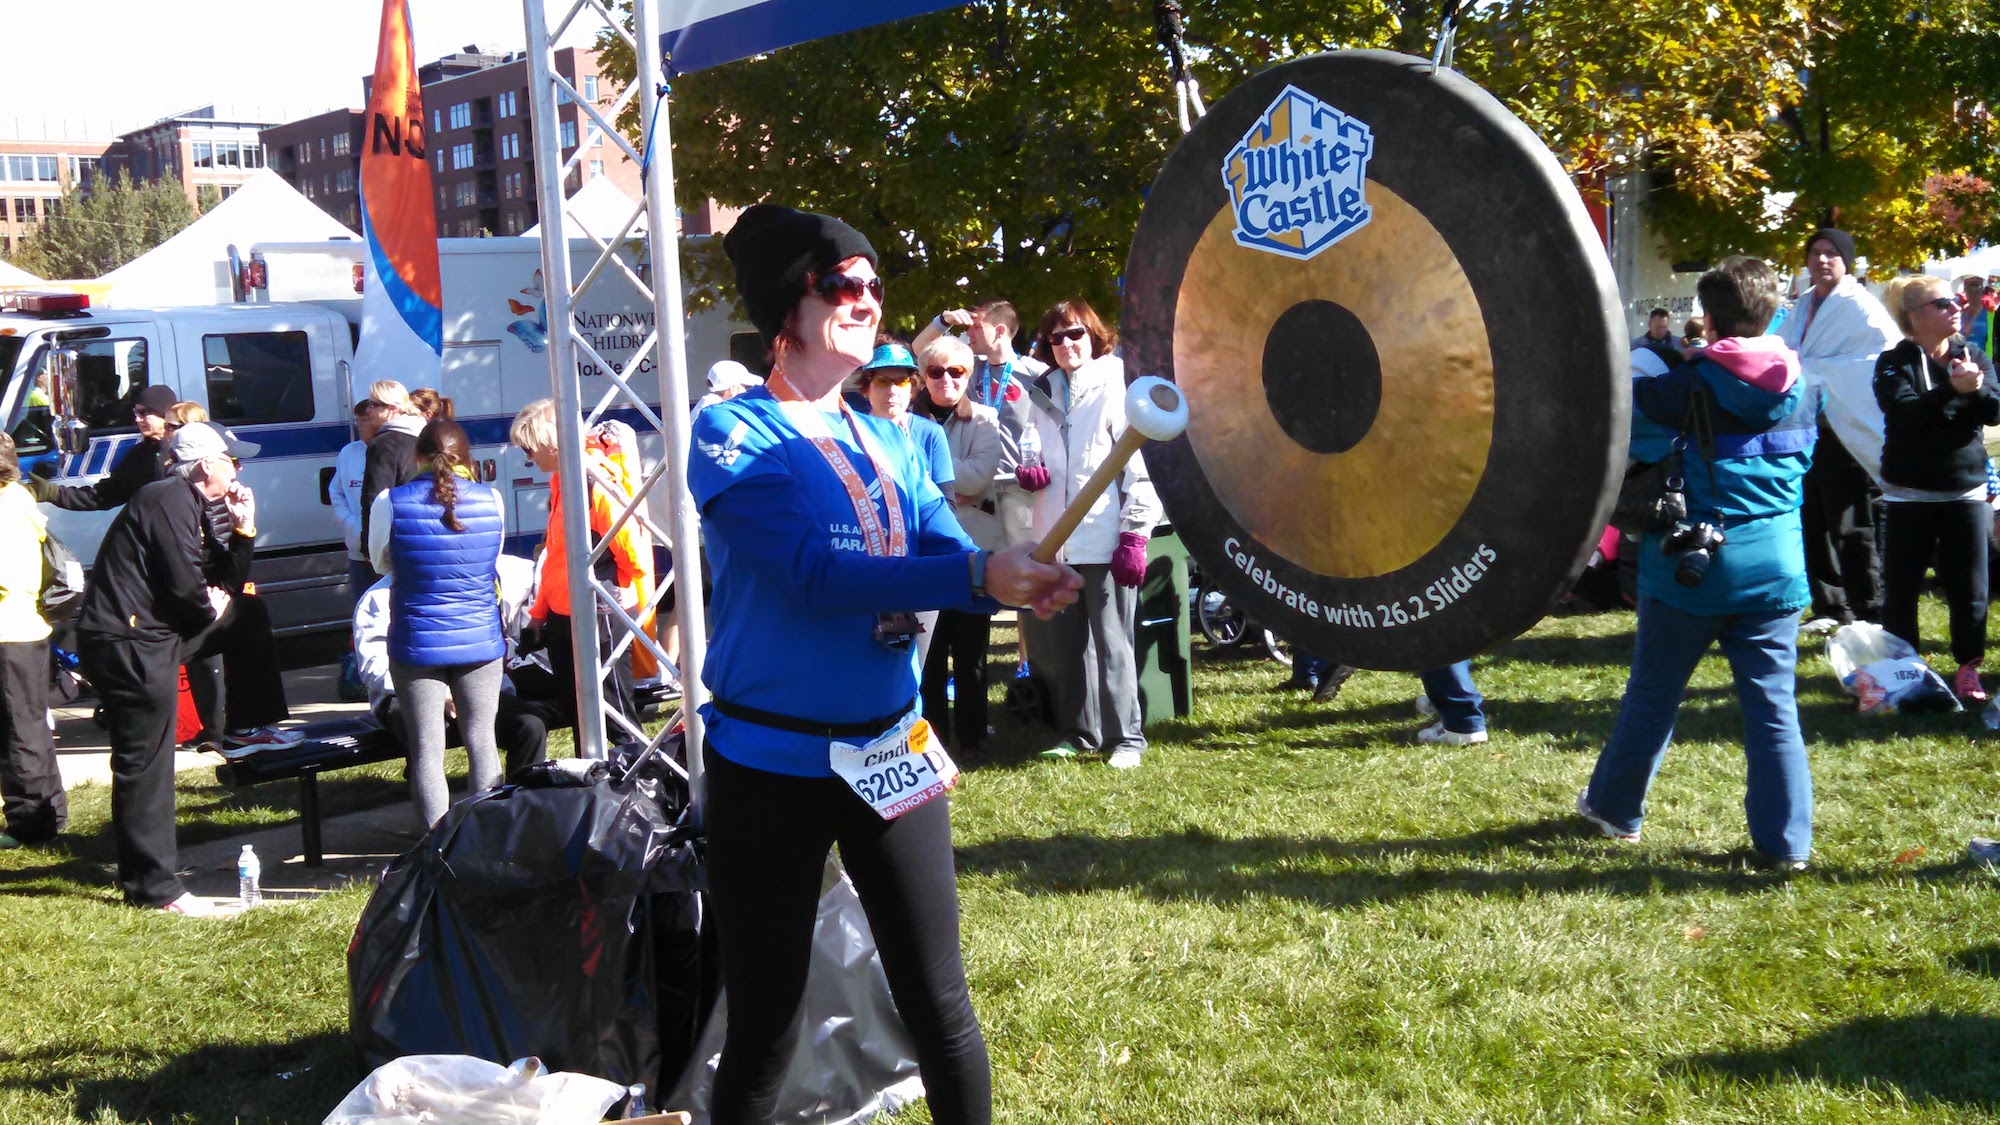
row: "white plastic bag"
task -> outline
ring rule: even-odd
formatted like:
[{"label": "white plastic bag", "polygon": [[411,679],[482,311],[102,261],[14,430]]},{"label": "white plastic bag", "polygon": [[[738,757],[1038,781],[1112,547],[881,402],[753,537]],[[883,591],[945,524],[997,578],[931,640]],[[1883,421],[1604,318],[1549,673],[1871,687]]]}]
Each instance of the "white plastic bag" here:
[{"label": "white plastic bag", "polygon": [[1858,622],[1840,627],[1828,641],[1828,659],[1840,683],[1851,694],[1860,695],[1855,685],[1855,673],[1863,668],[1884,661],[1917,657],[1918,653],[1911,645],[1890,633],[1877,623]]},{"label": "white plastic bag", "polygon": [[1927,711],[1957,711],[1963,709],[1944,679],[1926,664],[1911,645],[1874,623],[1860,622],[1840,627],[1828,641],[1828,659],[1842,686],[1858,700],[1858,713],[1872,715]]},{"label": "white plastic bag", "polygon": [[573,1072],[544,1073],[539,1059],[528,1057],[508,1067],[464,1055],[412,1055],[385,1063],[358,1085],[324,1121],[323,1125],[597,1125],[611,1106],[627,1093],[625,1088],[606,1080]]}]

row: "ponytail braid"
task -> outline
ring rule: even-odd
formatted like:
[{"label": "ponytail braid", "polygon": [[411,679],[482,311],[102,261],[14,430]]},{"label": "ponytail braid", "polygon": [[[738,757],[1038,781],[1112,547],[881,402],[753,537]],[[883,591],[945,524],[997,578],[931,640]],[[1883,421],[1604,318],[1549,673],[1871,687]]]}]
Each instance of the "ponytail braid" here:
[{"label": "ponytail braid", "polygon": [[471,463],[469,441],[462,427],[450,419],[438,418],[427,424],[417,440],[416,453],[424,459],[432,478],[432,499],[444,508],[442,523],[454,533],[465,531],[465,526],[454,513],[458,496],[457,471],[461,466],[469,470]]}]

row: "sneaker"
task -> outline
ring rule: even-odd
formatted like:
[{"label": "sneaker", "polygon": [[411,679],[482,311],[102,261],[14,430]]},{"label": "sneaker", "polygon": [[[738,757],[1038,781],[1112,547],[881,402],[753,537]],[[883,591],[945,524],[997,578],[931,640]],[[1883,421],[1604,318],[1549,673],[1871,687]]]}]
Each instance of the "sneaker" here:
[{"label": "sneaker", "polygon": [[180,749],[192,753],[224,753],[225,747],[224,740],[211,731],[204,729],[187,742],[182,744]]},{"label": "sneaker", "polygon": [[1487,731],[1483,730],[1468,733],[1452,731],[1441,720],[1418,731],[1416,735],[1416,741],[1425,744],[1469,745],[1485,743],[1489,737]]},{"label": "sneaker", "polygon": [[1988,697],[1981,683],[1979,666],[1975,663],[1960,665],[1953,682],[1954,693],[1967,703],[1980,704],[1987,702]]},{"label": "sneaker", "polygon": [[1319,682],[1317,678],[1310,675],[1301,675],[1296,672],[1276,686],[1274,690],[1285,691],[1305,691],[1310,692],[1316,690]]},{"label": "sneaker", "polygon": [[273,725],[241,731],[232,731],[225,734],[226,754],[228,750],[257,750],[298,745],[304,740],[303,732],[284,730]]},{"label": "sneaker", "polygon": [[1986,838],[1974,837],[1968,842],[1968,859],[2000,866],[2000,841]]},{"label": "sneaker", "polygon": [[1812,618],[1802,623],[1799,628],[1799,633],[1803,635],[1816,636],[1822,636],[1831,634],[1841,627],[1842,623],[1837,618],[1821,616]]},{"label": "sneaker", "polygon": [[1069,760],[1078,757],[1078,751],[1071,742],[1065,740],[1041,752],[1038,756],[1046,760]]},{"label": "sneaker", "polygon": [[1440,713],[1427,694],[1420,694],[1415,701],[1415,708],[1417,715],[1421,718],[1435,719],[1440,717]]},{"label": "sneaker", "polygon": [[1587,802],[1587,788],[1579,791],[1576,801],[1576,809],[1578,814],[1598,828],[1607,837],[1625,843],[1637,843],[1640,839],[1639,831],[1626,832],[1616,827],[1597,814]]},{"label": "sneaker", "polygon": [[1138,768],[1142,762],[1142,752],[1128,747],[1117,750],[1110,755],[1108,762],[1110,768],[1123,770]]},{"label": "sneaker", "polygon": [[1332,665],[1321,674],[1318,686],[1313,691],[1312,700],[1317,703],[1329,702],[1336,697],[1345,683],[1357,671],[1353,666],[1341,665]]},{"label": "sneaker", "polygon": [[157,908],[160,912],[192,917],[217,917],[224,913],[222,909],[207,899],[195,895],[191,892],[185,892],[175,899]]}]

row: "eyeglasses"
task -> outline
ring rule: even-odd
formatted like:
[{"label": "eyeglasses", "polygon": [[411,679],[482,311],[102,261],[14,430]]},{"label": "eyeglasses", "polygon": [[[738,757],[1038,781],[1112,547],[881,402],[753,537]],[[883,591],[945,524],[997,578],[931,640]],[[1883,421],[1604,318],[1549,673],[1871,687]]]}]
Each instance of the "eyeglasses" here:
[{"label": "eyeglasses", "polygon": [[1940,311],[1957,311],[1960,307],[1955,299],[1947,297],[1941,297],[1932,300],[1923,302],[1915,307],[1920,308],[1928,307]]},{"label": "eyeglasses", "polygon": [[1089,330],[1081,325],[1071,328],[1052,332],[1049,336],[1051,343],[1074,342],[1079,341],[1089,335]]},{"label": "eyeglasses", "polygon": [[949,366],[931,365],[924,370],[927,377],[933,379],[961,379],[967,377],[968,371],[965,367],[954,365]]},{"label": "eyeglasses", "polygon": [[899,385],[906,384],[912,381],[915,375],[914,371],[907,369],[888,369],[874,371],[870,376],[872,383],[887,385]]},{"label": "eyeglasses", "polygon": [[879,304],[883,299],[884,287],[880,278],[863,279],[846,273],[831,273],[816,278],[813,287],[815,294],[832,304],[850,304],[859,301],[864,293],[871,297]]}]

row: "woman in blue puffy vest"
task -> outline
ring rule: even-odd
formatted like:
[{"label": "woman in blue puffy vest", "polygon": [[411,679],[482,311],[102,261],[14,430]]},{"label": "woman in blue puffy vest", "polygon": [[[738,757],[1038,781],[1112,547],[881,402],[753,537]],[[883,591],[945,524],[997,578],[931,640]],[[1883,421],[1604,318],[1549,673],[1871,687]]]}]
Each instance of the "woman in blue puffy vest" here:
[{"label": "woman in blue puffy vest", "polygon": [[421,474],[409,482],[383,491],[370,506],[369,555],[378,572],[392,576],[388,641],[391,678],[403,707],[409,776],[415,808],[426,830],[443,815],[449,803],[443,763],[448,707],[455,706],[470,760],[470,794],[492,787],[500,780],[494,721],[503,675],[504,641],[497,592],[497,562],[504,536],[504,520],[498,492],[473,478],[468,437],[457,423],[439,418],[424,426],[414,448]]}]

